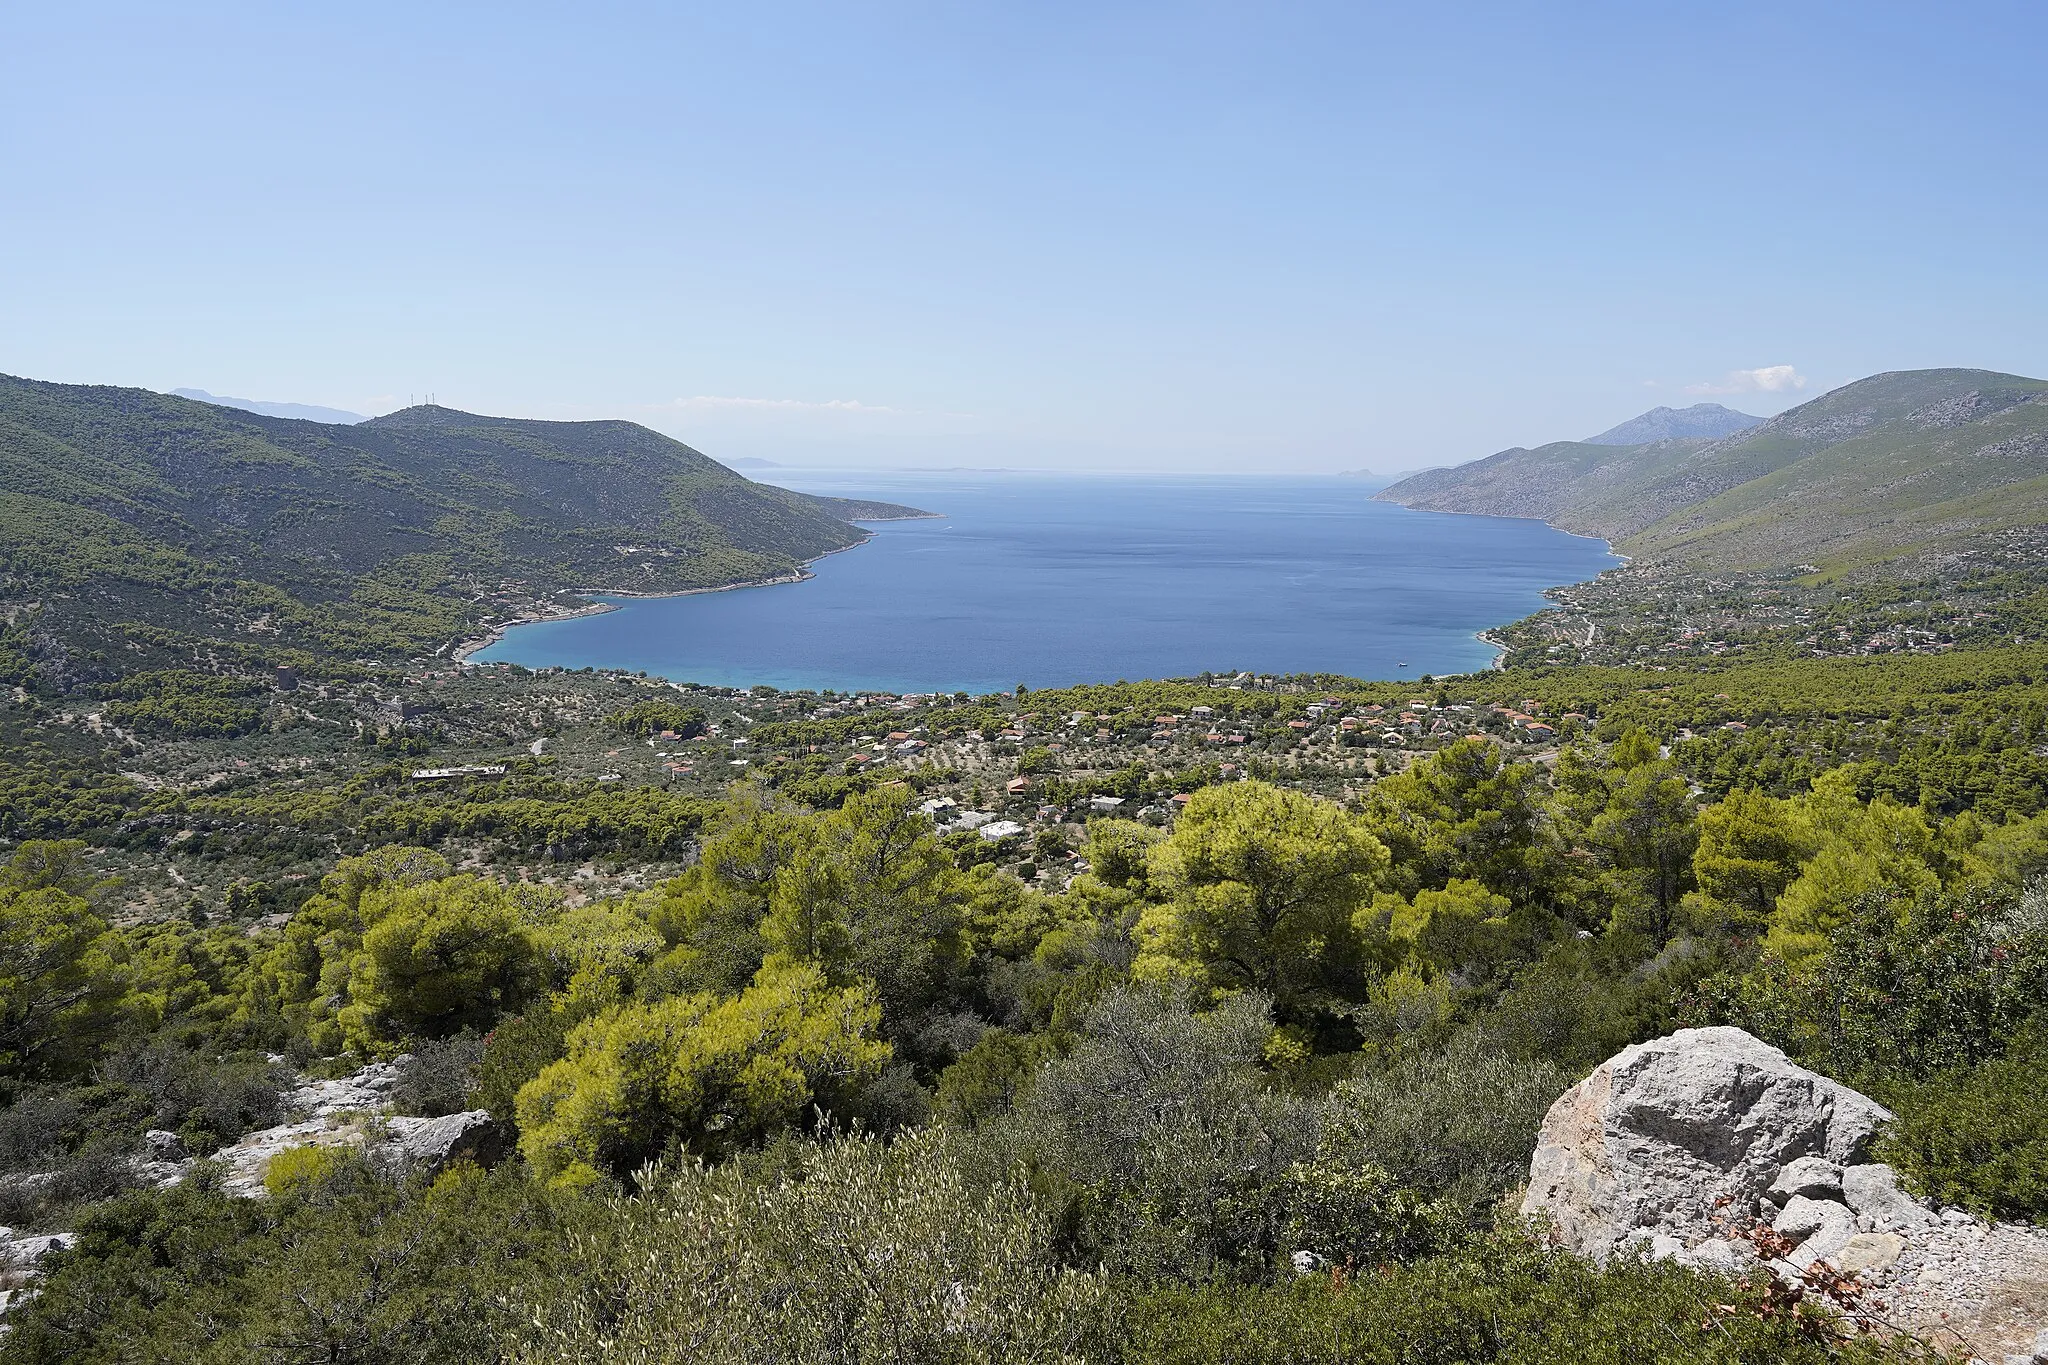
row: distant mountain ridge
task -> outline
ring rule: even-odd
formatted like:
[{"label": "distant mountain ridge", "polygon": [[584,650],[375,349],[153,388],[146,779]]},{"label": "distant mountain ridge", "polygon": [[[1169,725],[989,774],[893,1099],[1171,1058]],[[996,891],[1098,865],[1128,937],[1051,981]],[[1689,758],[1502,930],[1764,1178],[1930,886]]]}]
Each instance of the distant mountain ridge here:
[{"label": "distant mountain ridge", "polygon": [[1736,411],[1716,403],[1699,403],[1683,409],[1660,406],[1597,435],[1585,438],[1583,444],[1612,445],[1637,445],[1674,439],[1721,438],[1761,424],[1765,419]]},{"label": "distant mountain ridge", "polygon": [[1511,449],[1465,465],[1423,473],[1381,491],[1376,497],[1420,509],[1540,518],[1567,530],[1604,537],[1625,553],[1715,569],[1767,569],[1812,564],[1844,570],[1972,544],[2003,529],[2048,524],[2048,381],[1982,370],[1940,369],[1891,372],[1856,381],[1725,438],[1667,438],[1628,446],[1573,441]]},{"label": "distant mountain ridge", "polygon": [[266,416],[341,425],[355,424],[367,420],[363,414],[314,405],[262,401],[215,395],[199,389],[179,388],[171,391],[173,395],[208,404],[236,409]]},{"label": "distant mountain ridge", "polygon": [[680,442],[626,421],[554,422],[496,418],[423,405],[348,426],[275,418],[142,390],[57,384],[0,376],[0,624],[0,664],[13,648],[56,661],[67,675],[88,678],[189,662],[290,654],[400,658],[444,649],[481,620],[566,589],[669,592],[796,576],[806,561],[865,539],[850,519],[922,515],[910,507],[813,496],[755,483]]}]

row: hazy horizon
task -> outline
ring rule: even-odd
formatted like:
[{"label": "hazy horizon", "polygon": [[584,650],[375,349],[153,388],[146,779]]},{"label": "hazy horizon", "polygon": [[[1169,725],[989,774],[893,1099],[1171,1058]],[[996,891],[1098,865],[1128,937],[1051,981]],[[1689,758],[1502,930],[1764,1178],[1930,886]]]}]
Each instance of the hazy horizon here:
[{"label": "hazy horizon", "polygon": [[431,392],[445,405],[500,415],[638,420],[718,457],[820,467],[1400,472],[1598,432],[1651,408],[1714,401],[1765,417],[1874,371],[1953,365],[2048,374],[2048,273],[2038,269],[2043,105],[2034,86],[2048,13],[2024,4],[1839,9],[1466,6],[1455,12],[1334,5],[875,10],[617,6],[594,12],[351,7],[345,11],[121,4],[24,11],[0,59],[17,194],[0,221],[8,304],[0,370],[46,380],[207,391],[378,415]]}]

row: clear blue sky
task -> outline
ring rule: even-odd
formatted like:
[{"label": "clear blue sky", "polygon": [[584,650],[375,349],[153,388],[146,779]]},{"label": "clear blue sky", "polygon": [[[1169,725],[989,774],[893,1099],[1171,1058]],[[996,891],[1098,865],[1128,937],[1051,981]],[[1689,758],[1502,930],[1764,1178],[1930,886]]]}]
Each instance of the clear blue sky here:
[{"label": "clear blue sky", "polygon": [[210,391],[379,412],[431,390],[447,405],[511,415],[640,419],[720,455],[835,463],[1393,470],[1590,433],[1655,404],[1716,400],[1767,413],[1874,370],[1956,364],[2048,375],[2048,7],[2035,3],[1217,5],[909,3],[659,5],[97,4],[15,5],[1,24],[0,371],[51,379]]}]

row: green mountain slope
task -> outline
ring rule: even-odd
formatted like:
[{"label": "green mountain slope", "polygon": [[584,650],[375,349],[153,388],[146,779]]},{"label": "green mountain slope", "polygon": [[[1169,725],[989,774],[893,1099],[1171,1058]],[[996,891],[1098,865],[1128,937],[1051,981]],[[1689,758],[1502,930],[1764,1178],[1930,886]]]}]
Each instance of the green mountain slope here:
[{"label": "green mountain slope", "polygon": [[1763,419],[1713,403],[1698,403],[1683,409],[1660,406],[1594,436],[1585,438],[1585,443],[1611,445],[1638,445],[1676,438],[1722,438],[1761,424]]},{"label": "green mountain slope", "polygon": [[1946,369],[1884,373],[1834,390],[1751,429],[1718,441],[1596,447],[1572,443],[1509,452],[1393,485],[1379,497],[1423,509],[1541,517],[1566,529],[1606,537],[1627,553],[1712,568],[1773,568],[1808,563],[1847,568],[1978,542],[2003,528],[2048,520],[2048,382],[1981,370]]},{"label": "green mountain slope", "polygon": [[98,677],[176,661],[275,656],[287,651],[382,657],[432,651],[490,613],[565,587],[654,592],[716,586],[795,573],[804,561],[862,540],[850,516],[917,515],[914,509],[822,499],[754,483],[683,444],[626,421],[563,423],[493,418],[422,406],[349,427],[267,417],[140,390],[62,385],[0,376],[0,608],[13,631],[69,676]]},{"label": "green mountain slope", "polygon": [[1645,524],[1638,509],[1650,503],[1659,485],[1680,475],[1686,460],[1711,443],[1703,438],[1624,446],[1579,442],[1558,442],[1532,449],[1513,448],[1463,466],[1425,471],[1381,490],[1375,498],[1420,509],[1542,519],[1577,532],[1615,540]]}]

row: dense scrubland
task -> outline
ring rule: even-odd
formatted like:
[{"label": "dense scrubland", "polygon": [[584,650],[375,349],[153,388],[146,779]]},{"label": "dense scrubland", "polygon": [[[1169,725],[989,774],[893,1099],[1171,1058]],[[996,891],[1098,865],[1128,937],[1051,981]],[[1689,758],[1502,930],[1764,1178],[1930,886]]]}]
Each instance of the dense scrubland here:
[{"label": "dense scrubland", "polygon": [[[0,1347],[13,1359],[325,1358],[914,1359],[1551,1359],[1564,1341],[1619,1358],[1775,1359],[1863,1350],[1794,1315],[1701,1313],[1743,1291],[1666,1266],[1580,1264],[1517,1223],[1510,1205],[1544,1108],[1578,1075],[1623,1044],[1690,1023],[1735,1022],[1897,1107],[1884,1152],[1918,1189],[1999,1217],[2048,1220],[2040,1003],[2048,997],[2048,817],[1959,797],[1949,810],[1866,788],[1855,764],[1710,793],[1638,722],[1590,726],[1544,765],[1491,740],[1453,740],[1341,802],[1254,778],[1202,786],[1167,828],[1112,818],[1089,823],[1077,875],[1054,893],[948,851],[905,782],[871,779],[819,810],[755,781],[698,810],[701,844],[686,871],[634,894],[570,905],[560,888],[457,867],[435,850],[394,843],[338,860],[281,926],[252,929],[222,906],[194,904],[186,917],[111,924],[86,841],[22,841],[0,875],[5,931],[5,1116],[6,1222],[80,1230]],[[148,1128],[171,1128],[200,1153],[277,1117],[283,1073],[407,1053],[411,1113],[483,1106],[517,1130],[516,1160],[412,1183],[340,1155],[279,1175],[266,1201],[230,1198],[201,1171],[173,1190],[125,1190],[124,1159]],[[1326,1268],[1297,1279],[1294,1252]]]}]

